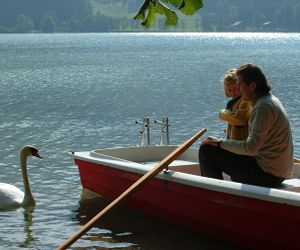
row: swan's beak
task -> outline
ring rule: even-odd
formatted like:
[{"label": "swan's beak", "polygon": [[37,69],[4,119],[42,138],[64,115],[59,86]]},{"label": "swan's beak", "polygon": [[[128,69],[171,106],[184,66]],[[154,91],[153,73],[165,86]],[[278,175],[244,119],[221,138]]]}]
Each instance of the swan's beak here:
[{"label": "swan's beak", "polygon": [[37,151],[36,157],[41,158],[39,159],[43,159],[43,158]]},{"label": "swan's beak", "polygon": [[37,150],[35,151],[34,152],[33,150],[32,155],[41,159],[43,159],[43,157],[39,154]]}]

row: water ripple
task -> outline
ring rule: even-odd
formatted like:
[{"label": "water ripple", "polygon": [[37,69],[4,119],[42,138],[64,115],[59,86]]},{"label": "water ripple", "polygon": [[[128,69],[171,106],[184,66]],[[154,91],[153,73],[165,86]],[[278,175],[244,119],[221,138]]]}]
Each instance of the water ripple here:
[{"label": "water ripple", "polygon": [[[0,159],[0,180],[23,187],[19,165],[19,149],[26,144],[33,144],[39,149],[44,159],[29,159],[29,177],[37,206],[31,213],[22,209],[0,213],[1,229],[0,244],[4,249],[17,250],[21,248],[49,250],[54,248],[81,227],[108,203],[100,197],[89,197],[82,193],[78,171],[69,154],[70,151],[89,150],[96,148],[135,145],[140,143],[139,126],[134,123],[146,116],[154,120],[161,120],[164,116],[170,119],[170,142],[178,145],[204,127],[208,128],[207,134],[223,136],[225,124],[218,119],[218,110],[226,104],[220,79],[224,72],[245,62],[253,62],[262,66],[272,83],[274,92],[283,102],[290,116],[295,144],[296,155],[300,156],[299,83],[299,34],[263,34],[239,33],[219,34],[147,33],[143,34],[18,34],[0,35],[0,66],[1,70],[0,115]],[[176,227],[120,206],[113,215],[100,222],[74,245],[76,249],[192,249],[210,249],[214,248],[233,249],[233,246]],[[153,144],[159,143],[159,137],[153,124]]]}]

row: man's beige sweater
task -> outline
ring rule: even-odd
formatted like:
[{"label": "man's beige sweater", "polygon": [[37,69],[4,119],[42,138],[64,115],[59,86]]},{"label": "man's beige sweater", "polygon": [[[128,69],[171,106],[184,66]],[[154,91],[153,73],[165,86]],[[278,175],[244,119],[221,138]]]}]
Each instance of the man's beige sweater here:
[{"label": "man's beige sweater", "polygon": [[259,166],[265,171],[279,177],[287,178],[292,175],[293,167],[293,142],[291,128],[287,114],[282,104],[276,97],[269,93],[258,100],[255,104],[249,119],[249,134],[247,140],[245,141],[230,140],[226,139],[222,141],[221,146],[224,149],[237,154],[246,155],[255,157]]}]

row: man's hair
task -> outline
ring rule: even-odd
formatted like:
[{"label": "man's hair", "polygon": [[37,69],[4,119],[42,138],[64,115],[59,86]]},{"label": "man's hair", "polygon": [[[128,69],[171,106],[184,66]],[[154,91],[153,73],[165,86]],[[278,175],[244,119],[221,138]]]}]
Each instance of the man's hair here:
[{"label": "man's hair", "polygon": [[236,75],[242,77],[242,78],[247,85],[250,85],[253,81],[254,83],[255,81],[256,85],[255,93],[264,95],[270,92],[271,90],[271,86],[268,82],[266,78],[266,77],[262,71],[257,65],[253,64],[244,64],[239,67],[236,72]]}]

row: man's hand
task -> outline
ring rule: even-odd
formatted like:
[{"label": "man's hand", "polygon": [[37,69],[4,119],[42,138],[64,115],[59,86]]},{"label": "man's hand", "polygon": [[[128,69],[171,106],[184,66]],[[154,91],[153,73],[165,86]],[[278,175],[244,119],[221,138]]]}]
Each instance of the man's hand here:
[{"label": "man's hand", "polygon": [[209,136],[201,142],[201,145],[207,144],[217,147],[219,147],[221,142],[222,142],[222,138],[220,138],[212,136]]}]

